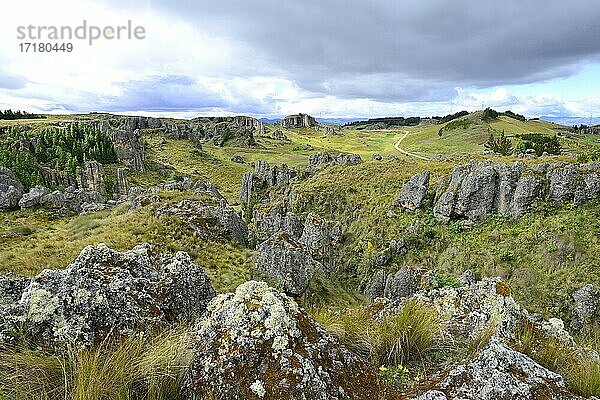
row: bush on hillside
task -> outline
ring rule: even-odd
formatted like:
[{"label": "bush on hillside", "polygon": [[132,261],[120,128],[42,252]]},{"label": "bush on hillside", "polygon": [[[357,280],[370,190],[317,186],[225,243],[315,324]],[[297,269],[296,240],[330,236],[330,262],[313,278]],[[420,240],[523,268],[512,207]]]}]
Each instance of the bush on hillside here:
[{"label": "bush on hillside", "polygon": [[492,132],[487,142],[484,145],[485,148],[495,152],[504,156],[507,156],[513,153],[513,145],[511,140],[505,136],[504,131],[496,138]]},{"label": "bush on hillside", "polygon": [[544,152],[555,155],[561,154],[561,145],[557,136],[548,136],[538,133],[530,133],[526,134],[516,135],[517,141],[515,148],[515,153],[520,154],[525,153],[529,149],[533,149],[538,156],[541,156]]}]

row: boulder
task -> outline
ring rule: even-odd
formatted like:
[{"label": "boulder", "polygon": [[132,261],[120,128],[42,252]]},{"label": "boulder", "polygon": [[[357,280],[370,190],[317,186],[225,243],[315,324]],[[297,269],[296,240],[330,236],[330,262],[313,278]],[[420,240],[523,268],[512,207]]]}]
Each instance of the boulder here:
[{"label": "boulder", "polygon": [[63,270],[45,270],[27,283],[19,284],[13,299],[17,299],[11,315],[5,316],[4,324],[0,328],[0,340],[16,335],[31,344],[57,348],[70,344],[88,346],[100,342],[110,335],[119,336],[190,321],[204,312],[209,302],[216,294],[202,268],[194,263],[186,252],[178,252],[174,256],[155,253],[147,243],[122,253],[112,250],[103,244],[87,247]]},{"label": "boulder", "polygon": [[600,292],[596,286],[588,284],[574,292],[572,296],[574,301],[572,311],[571,328],[576,331],[581,331],[586,327],[597,314],[598,308],[599,296]]},{"label": "boulder", "polygon": [[66,204],[66,197],[60,190],[56,190],[51,193],[45,195],[41,198],[39,202],[41,206],[51,210],[55,210],[62,209]]},{"label": "boulder", "polygon": [[240,155],[235,155],[231,157],[231,161],[237,163],[243,164],[245,163],[245,159]]},{"label": "boulder", "polygon": [[383,157],[379,154],[375,154],[371,156],[371,160],[375,161],[379,161],[383,160]]},{"label": "boulder", "polygon": [[248,204],[251,200],[253,196],[258,196],[260,192],[274,186],[281,186],[287,184],[297,176],[297,171],[295,168],[291,168],[284,164],[279,166],[270,166],[266,161],[260,160],[254,164],[255,171],[245,173],[242,179],[240,198],[242,204]]},{"label": "boulder", "polygon": [[23,195],[18,204],[22,209],[30,208],[39,205],[41,200],[43,196],[47,195],[50,191],[45,187],[41,186],[37,186],[32,188],[29,192]]},{"label": "boulder", "polygon": [[191,335],[193,354],[193,361],[186,380],[190,396],[200,400],[219,399],[268,399],[272,400],[297,399],[329,399],[333,400],[386,398],[376,374],[366,364],[345,348],[300,308],[294,300],[260,282],[250,281],[239,286],[234,293],[219,295],[209,304],[207,312],[196,325]]},{"label": "boulder", "polygon": [[483,350],[471,361],[459,365],[449,370],[443,380],[435,386],[437,390],[432,390],[417,398],[421,400],[431,399],[440,400],[460,399],[469,400],[494,400],[535,399],[539,398],[560,400],[565,399],[575,399],[579,398],[568,390],[563,377],[541,366],[525,355],[514,350],[501,340],[494,336]]},{"label": "boulder", "polygon": [[421,207],[426,195],[429,183],[430,175],[430,171],[425,171],[411,177],[404,185],[394,203],[410,210],[415,210]]},{"label": "boulder", "polygon": [[20,200],[23,194],[23,187],[20,181],[15,176],[10,169],[4,167],[0,167],[0,210],[11,209],[17,207]]},{"label": "boulder", "polygon": [[282,141],[290,141],[288,137],[279,129],[276,129],[276,130],[272,132],[272,138]]},{"label": "boulder", "polygon": [[299,241],[307,250],[312,257],[323,265],[327,274],[335,273],[335,263],[334,250],[336,246],[342,239],[342,234],[341,223],[337,221],[331,221],[321,218],[314,213],[309,213],[304,223],[304,228]]},{"label": "boulder", "polygon": [[258,271],[275,282],[281,283],[284,291],[288,294],[294,296],[299,296],[303,295],[309,285],[310,281],[315,273],[323,270],[322,265],[313,259],[301,243],[290,237],[290,235],[284,232],[278,232],[257,247],[258,253],[255,262],[255,266]]},{"label": "boulder", "polygon": [[247,245],[248,237],[248,230],[246,225],[237,212],[230,206],[223,202],[212,204],[206,204],[202,201],[190,199],[186,199],[175,204],[168,204],[158,209],[156,213],[158,217],[165,215],[175,216],[187,224],[198,234],[204,238],[216,239],[221,238],[230,239],[242,245]]}]

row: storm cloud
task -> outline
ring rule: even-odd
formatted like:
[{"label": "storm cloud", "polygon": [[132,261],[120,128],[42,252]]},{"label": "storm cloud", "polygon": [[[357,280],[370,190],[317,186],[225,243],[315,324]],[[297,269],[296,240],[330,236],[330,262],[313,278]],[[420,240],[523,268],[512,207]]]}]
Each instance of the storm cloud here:
[{"label": "storm cloud", "polygon": [[597,61],[600,54],[600,25],[597,18],[600,13],[600,3],[583,0],[560,2],[539,0],[521,1],[496,1],[440,0],[418,1],[379,0],[371,1],[323,0],[315,1],[247,0],[199,1],[174,0],[164,3],[141,1],[131,3],[129,7],[151,7],[191,23],[199,29],[249,46],[270,64],[279,68],[304,90],[345,97],[362,97],[390,101],[434,101],[448,99],[453,88],[458,86],[479,88],[536,82],[571,75],[585,64]]}]

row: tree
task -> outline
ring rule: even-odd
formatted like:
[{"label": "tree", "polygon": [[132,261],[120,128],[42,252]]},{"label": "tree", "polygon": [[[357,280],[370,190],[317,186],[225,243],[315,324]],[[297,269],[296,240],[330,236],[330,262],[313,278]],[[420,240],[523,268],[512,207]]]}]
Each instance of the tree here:
[{"label": "tree", "polygon": [[496,138],[492,132],[487,142],[484,145],[484,147],[490,150],[505,156],[511,155],[513,151],[513,147],[512,142],[509,138],[506,137],[504,131],[502,131],[499,137]]}]

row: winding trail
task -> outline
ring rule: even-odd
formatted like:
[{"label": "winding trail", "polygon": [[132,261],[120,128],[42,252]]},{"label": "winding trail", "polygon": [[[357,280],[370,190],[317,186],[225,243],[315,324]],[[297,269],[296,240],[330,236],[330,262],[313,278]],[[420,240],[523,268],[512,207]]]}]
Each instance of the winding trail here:
[{"label": "winding trail", "polygon": [[408,136],[410,132],[408,131],[403,131],[404,135],[394,144],[394,148],[398,151],[408,156],[416,158],[423,160],[429,161],[429,158],[413,153],[403,150],[400,146],[401,142]]}]

